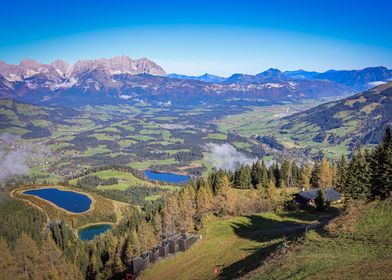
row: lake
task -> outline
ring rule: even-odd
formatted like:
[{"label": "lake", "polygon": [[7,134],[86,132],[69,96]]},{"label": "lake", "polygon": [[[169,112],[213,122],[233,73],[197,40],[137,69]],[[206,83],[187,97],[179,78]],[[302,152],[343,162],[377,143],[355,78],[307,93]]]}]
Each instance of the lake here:
[{"label": "lake", "polygon": [[80,239],[88,241],[93,239],[97,236],[111,229],[111,225],[109,224],[98,224],[94,225],[88,226],[79,230],[78,233]]},{"label": "lake", "polygon": [[177,174],[173,173],[161,172],[156,172],[152,170],[145,170],[144,173],[146,177],[150,180],[155,180],[162,181],[170,183],[174,183],[179,184],[188,182],[190,180],[190,176]]},{"label": "lake", "polygon": [[41,189],[36,189],[25,191],[24,190],[23,194],[32,195],[38,197],[42,199],[50,202],[61,208],[73,213],[82,213],[87,211],[91,208],[92,200],[88,196],[77,192],[64,190],[56,188],[43,188]]}]

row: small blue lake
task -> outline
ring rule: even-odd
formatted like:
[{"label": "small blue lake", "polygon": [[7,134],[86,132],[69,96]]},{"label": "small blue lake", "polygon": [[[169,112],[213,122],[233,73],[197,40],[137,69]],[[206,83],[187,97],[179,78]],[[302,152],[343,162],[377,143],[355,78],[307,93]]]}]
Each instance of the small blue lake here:
[{"label": "small blue lake", "polygon": [[173,173],[161,172],[156,172],[152,170],[145,170],[144,173],[146,177],[150,180],[155,180],[162,181],[170,183],[174,183],[179,184],[188,182],[190,180],[190,176],[177,174]]},{"label": "small blue lake", "polygon": [[85,240],[87,241],[92,240],[97,236],[111,229],[111,225],[109,224],[96,224],[98,225],[94,225],[88,226],[79,230],[78,233],[79,237],[81,240]]},{"label": "small blue lake", "polygon": [[86,195],[76,192],[72,191],[68,191],[55,188],[44,188],[42,189],[37,189],[25,191],[24,190],[23,194],[32,195],[48,201],[54,204],[59,207],[64,209],[70,212],[77,213],[82,213],[89,210],[93,201]]}]

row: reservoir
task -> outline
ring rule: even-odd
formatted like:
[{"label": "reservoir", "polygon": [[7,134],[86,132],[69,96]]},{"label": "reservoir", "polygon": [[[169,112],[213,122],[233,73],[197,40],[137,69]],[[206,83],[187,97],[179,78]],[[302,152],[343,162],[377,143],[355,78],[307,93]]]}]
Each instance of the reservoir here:
[{"label": "reservoir", "polygon": [[152,170],[145,170],[144,173],[146,177],[150,180],[155,180],[162,181],[170,183],[180,184],[188,182],[190,180],[190,176],[177,174],[173,173],[161,172],[156,172]]},{"label": "reservoir", "polygon": [[111,229],[111,225],[109,224],[98,224],[94,225],[88,226],[79,230],[78,233],[80,239],[83,240],[89,241],[93,239],[97,236]]},{"label": "reservoir", "polygon": [[35,196],[52,203],[59,207],[68,211],[76,214],[85,212],[89,210],[93,201],[88,197],[88,196],[78,192],[63,190],[56,188],[43,188],[41,189],[36,189],[25,191],[24,190],[23,194],[31,195]]}]

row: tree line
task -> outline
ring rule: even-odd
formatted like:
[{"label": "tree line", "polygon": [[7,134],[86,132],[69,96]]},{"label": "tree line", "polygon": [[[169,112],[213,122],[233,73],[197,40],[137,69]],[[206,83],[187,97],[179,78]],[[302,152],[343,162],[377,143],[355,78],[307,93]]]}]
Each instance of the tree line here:
[{"label": "tree line", "polygon": [[336,183],[337,188],[345,194],[346,198],[364,200],[384,199],[390,196],[392,191],[392,137],[391,128],[388,127],[382,140],[373,150],[365,149],[357,149],[349,162],[344,156],[339,162],[337,168],[338,179]]}]

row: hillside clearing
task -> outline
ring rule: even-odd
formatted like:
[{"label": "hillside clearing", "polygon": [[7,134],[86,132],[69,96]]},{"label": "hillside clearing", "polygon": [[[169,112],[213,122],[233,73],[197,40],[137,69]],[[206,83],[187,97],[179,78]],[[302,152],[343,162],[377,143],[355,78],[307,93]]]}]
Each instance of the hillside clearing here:
[{"label": "hillside clearing", "polygon": [[[322,217],[316,213],[308,213],[301,211],[294,213],[265,213],[226,219],[219,219],[215,217],[209,217],[205,222],[205,228],[201,231],[202,239],[193,246],[188,251],[158,262],[142,273],[140,279],[156,279],[158,274],[160,279],[216,279],[214,271],[219,270],[221,279],[233,279],[243,274],[251,268],[255,268],[258,264],[281,244],[285,237],[288,237],[303,233],[306,225],[310,223],[315,223]],[[337,212],[331,212],[326,215],[333,215]]]}]

